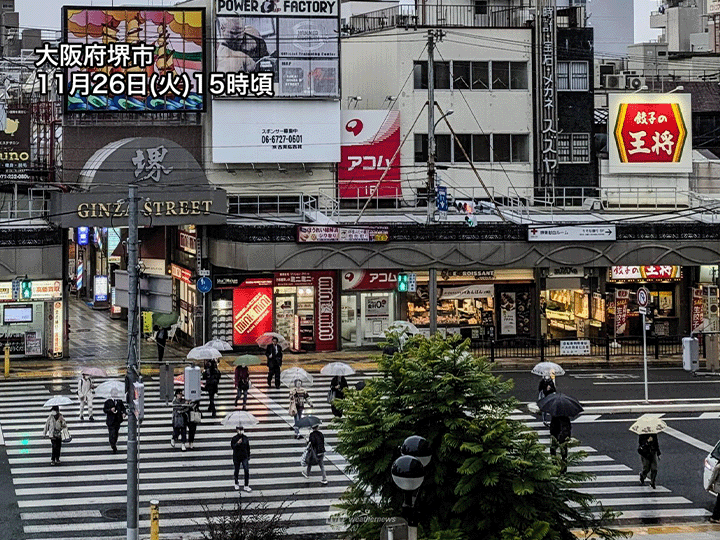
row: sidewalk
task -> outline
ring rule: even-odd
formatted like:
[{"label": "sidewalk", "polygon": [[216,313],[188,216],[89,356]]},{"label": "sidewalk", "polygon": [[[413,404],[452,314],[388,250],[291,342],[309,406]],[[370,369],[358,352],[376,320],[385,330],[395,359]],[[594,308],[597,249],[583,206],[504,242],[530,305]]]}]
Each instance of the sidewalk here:
[{"label": "sidewalk", "polygon": [[[672,525],[645,527],[633,527],[622,529],[634,532],[632,538],[642,538],[646,540],[716,540],[720,535],[720,525],[708,524],[676,524]],[[574,531],[578,538],[584,538],[582,531]]]}]

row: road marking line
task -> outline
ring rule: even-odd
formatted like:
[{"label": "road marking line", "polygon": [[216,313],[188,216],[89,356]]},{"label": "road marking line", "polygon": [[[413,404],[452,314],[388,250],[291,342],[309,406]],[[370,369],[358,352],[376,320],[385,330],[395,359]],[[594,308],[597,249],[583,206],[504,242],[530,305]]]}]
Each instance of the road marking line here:
[{"label": "road marking line", "polygon": [[714,446],[703,442],[695,438],[681,432],[673,428],[667,427],[663,432],[697,448],[709,453],[713,450]]}]

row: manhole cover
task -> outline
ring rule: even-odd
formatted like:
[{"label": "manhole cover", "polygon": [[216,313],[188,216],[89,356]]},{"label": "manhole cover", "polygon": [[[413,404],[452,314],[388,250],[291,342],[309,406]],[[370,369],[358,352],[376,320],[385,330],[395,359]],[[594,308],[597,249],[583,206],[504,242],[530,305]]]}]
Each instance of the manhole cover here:
[{"label": "manhole cover", "polygon": [[123,521],[127,519],[127,511],[126,507],[114,507],[105,510],[101,512],[104,517],[109,520],[116,521]]}]

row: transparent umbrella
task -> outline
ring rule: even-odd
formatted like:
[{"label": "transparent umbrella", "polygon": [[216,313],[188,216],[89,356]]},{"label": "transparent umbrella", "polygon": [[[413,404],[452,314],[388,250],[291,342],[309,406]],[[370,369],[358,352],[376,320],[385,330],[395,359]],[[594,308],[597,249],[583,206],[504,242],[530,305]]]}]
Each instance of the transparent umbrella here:
[{"label": "transparent umbrella", "polygon": [[305,385],[313,385],[313,378],[308,372],[301,368],[296,367],[292,367],[282,371],[280,377],[282,383],[289,387],[293,386],[295,380],[299,380]]},{"label": "transparent umbrella", "polygon": [[68,397],[64,396],[54,396],[46,401],[43,407],[47,407],[58,406],[66,405],[74,403],[73,400]]},{"label": "transparent umbrella", "polygon": [[339,376],[346,376],[354,374],[355,370],[349,365],[345,363],[341,362],[333,362],[328,364],[322,368],[320,373],[324,375]]},{"label": "transparent umbrella", "polygon": [[105,377],[108,375],[104,369],[96,367],[85,367],[81,369],[81,373],[87,375],[91,377]]},{"label": "transparent umbrella", "polygon": [[206,343],[203,347],[208,347],[213,348],[219,351],[232,351],[232,346],[228,343],[222,340],[216,338]]},{"label": "transparent umbrella", "polygon": [[188,359],[195,360],[199,360],[218,359],[223,355],[216,349],[211,347],[199,346],[201,347],[196,347],[190,350],[187,356]]},{"label": "transparent umbrella", "polygon": [[95,392],[98,397],[107,398],[119,398],[123,396],[125,392],[125,388],[124,381],[112,380],[108,380],[98,385]]},{"label": "transparent umbrella", "polygon": [[531,373],[542,377],[551,375],[560,376],[565,374],[564,370],[561,366],[556,363],[552,362],[541,362],[535,365],[531,371]]},{"label": "transparent umbrella", "polygon": [[228,414],[221,420],[221,424],[235,428],[235,427],[240,426],[245,428],[254,426],[260,423],[258,419],[251,413],[244,411],[237,411],[237,410]]}]

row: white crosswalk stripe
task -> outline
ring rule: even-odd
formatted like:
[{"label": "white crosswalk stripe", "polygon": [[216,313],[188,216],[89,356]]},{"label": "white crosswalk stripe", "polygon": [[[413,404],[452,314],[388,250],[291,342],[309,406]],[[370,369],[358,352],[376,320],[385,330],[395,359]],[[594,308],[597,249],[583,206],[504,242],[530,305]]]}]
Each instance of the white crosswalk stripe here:
[{"label": "white crosswalk stripe", "polygon": [[[333,418],[326,400],[330,377],[315,375],[315,385],[309,388],[313,406],[304,412],[322,418],[327,450],[325,463],[329,485],[320,485],[320,472],[314,468],[309,481],[302,477],[299,460],[305,441],[293,439],[292,418],[287,414],[288,388],[267,388],[264,375],[253,373],[248,408],[260,421],[260,425],[246,431],[251,440],[250,481],[252,493],[236,492],[233,487],[230,442],[234,430],[220,424],[220,419],[233,409],[234,393],[231,377],[222,378],[217,419],[206,417],[198,428],[194,448],[185,452],[171,446],[171,407],[157,399],[159,392],[156,380],[146,382],[145,418],[139,435],[140,491],[140,533],[145,539],[149,531],[149,500],[160,500],[161,537],[170,540],[200,540],[206,511],[214,514],[232,507],[235,501],[263,503],[263,512],[272,512],[284,505],[283,522],[290,537],[311,539],[338,538],[338,534],[327,518],[352,478],[345,473],[346,460],[333,450],[338,439],[329,421]],[[126,492],[125,456],[126,424],[121,430],[118,455],[110,451],[100,398],[95,400],[95,422],[79,423],[77,404],[63,407],[74,441],[63,445],[61,466],[50,466],[50,442],[41,435],[49,411],[41,405],[61,387],[74,388],[74,380],[55,378],[51,381],[27,380],[0,381],[0,420],[26,539],[31,540],[124,540]],[[620,463],[588,446],[581,445],[572,450],[587,452],[587,458],[573,470],[594,473],[595,478],[582,482],[579,491],[590,494],[605,507],[621,512],[617,524],[631,525],[647,519],[684,520],[709,516],[709,512],[658,483],[657,489],[639,485],[637,465]],[[517,411],[511,416],[538,431],[539,441],[549,447],[550,440],[547,428],[533,416]],[[351,377],[351,383],[374,373]]]},{"label": "white crosswalk stripe", "polygon": [[[217,514],[222,508],[231,509],[235,501],[263,503],[262,512],[272,513],[280,507],[289,538],[337,538],[337,529],[327,522],[334,505],[351,480],[344,472],[346,461],[333,450],[337,437],[329,422],[333,417],[326,399],[331,377],[316,375],[314,386],[308,389],[314,406],[304,412],[322,418],[326,445],[325,465],[329,484],[320,485],[321,473],[315,466],[308,480],[301,475],[300,456],[307,440],[295,440],[291,425],[293,420],[287,413],[288,391],[286,387],[267,389],[263,374],[253,374],[247,409],[261,421],[259,425],[246,431],[251,443],[250,476],[251,493],[234,491],[232,454],[229,443],[235,431],[220,423],[221,417],[233,410],[234,394],[231,377],[223,378],[217,403],[218,415],[215,419],[204,411],[203,423],[199,424],[193,449],[171,448],[171,407],[158,399],[159,391],[156,380],[146,382],[145,418],[139,430],[140,532],[144,538],[149,532],[149,500],[160,500],[162,537],[174,540],[200,538],[205,522],[205,510]],[[126,468],[125,456],[126,422],[121,429],[117,455],[110,450],[101,399],[95,399],[94,422],[79,422],[77,404],[62,407],[74,440],[62,445],[61,466],[50,466],[50,443],[41,436],[49,410],[42,404],[61,387],[68,396],[76,381],[69,379],[53,379],[51,383],[44,381],[5,381],[0,384],[0,421],[27,540],[112,540],[125,538]],[[203,410],[207,405],[207,396],[203,394]],[[365,376],[350,377],[351,383]]]}]

